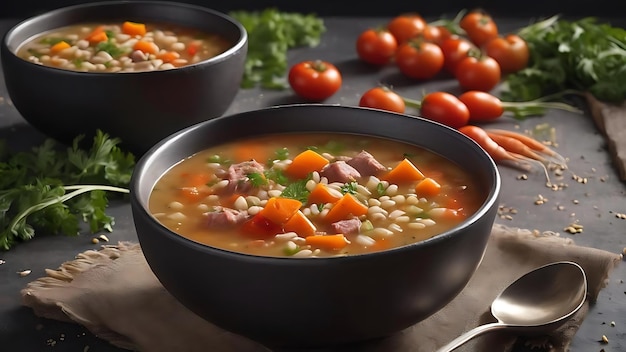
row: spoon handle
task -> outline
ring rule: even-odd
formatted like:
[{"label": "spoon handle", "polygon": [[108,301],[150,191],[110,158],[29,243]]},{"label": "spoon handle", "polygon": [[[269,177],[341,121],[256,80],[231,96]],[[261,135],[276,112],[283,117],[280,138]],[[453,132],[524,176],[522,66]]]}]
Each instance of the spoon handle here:
[{"label": "spoon handle", "polygon": [[497,322],[483,325],[476,327],[468,331],[463,334],[437,350],[436,352],[450,352],[454,350],[475,337],[476,337],[490,331],[502,329],[507,327],[507,325],[502,323]]}]

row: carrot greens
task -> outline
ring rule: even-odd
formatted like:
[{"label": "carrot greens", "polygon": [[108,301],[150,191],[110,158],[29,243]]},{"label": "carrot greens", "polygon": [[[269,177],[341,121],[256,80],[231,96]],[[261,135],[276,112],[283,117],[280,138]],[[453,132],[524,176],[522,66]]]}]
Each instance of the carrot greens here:
[{"label": "carrot greens", "polygon": [[33,238],[37,231],[53,234],[62,234],[74,236],[79,234],[81,220],[88,224],[90,231],[95,232],[101,230],[111,231],[115,220],[105,212],[108,205],[107,192],[120,193],[129,193],[127,189],[135,162],[134,156],[121,150],[118,146],[119,141],[98,130],[94,137],[92,146],[87,151],[79,146],[83,137],[77,137],[72,146],[62,150],[51,138],[31,150],[14,153],[8,150],[5,143],[0,143],[0,250],[8,250],[18,243]]}]

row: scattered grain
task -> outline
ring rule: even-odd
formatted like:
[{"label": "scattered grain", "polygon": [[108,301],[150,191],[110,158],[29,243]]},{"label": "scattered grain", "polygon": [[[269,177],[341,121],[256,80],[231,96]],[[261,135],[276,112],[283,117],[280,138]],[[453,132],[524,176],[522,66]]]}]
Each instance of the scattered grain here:
[{"label": "scattered grain", "polygon": [[7,262],[4,260],[0,259],[0,265],[4,264]]},{"label": "scattered grain", "polygon": [[540,194],[539,194],[536,199],[534,203],[534,204],[539,205],[545,204],[548,200],[548,199],[543,196]]},{"label": "scattered grain", "polygon": [[559,205],[555,208],[560,211],[561,211],[565,210],[565,206],[561,205]]},{"label": "scattered grain", "polygon": [[602,335],[601,341],[600,342],[604,344],[608,344],[609,340],[608,342],[608,337],[606,335]]},{"label": "scattered grain", "polygon": [[578,223],[573,223],[568,226],[564,228],[564,232],[565,231],[571,234],[575,234],[582,233],[584,228],[583,225],[582,225]]},{"label": "scattered grain", "polygon": [[616,218],[624,220],[626,220],[626,213],[615,213]]},{"label": "scattered grain", "polygon": [[615,327],[616,325],[615,321],[611,321],[610,325],[611,327]]},{"label": "scattered grain", "polygon": [[22,277],[24,277],[30,275],[32,271],[30,270],[22,270],[24,271],[20,271],[16,273],[18,274]]},{"label": "scattered grain", "polygon": [[525,174],[520,174],[522,175],[518,175],[517,178],[519,180],[527,180],[528,178],[529,177]]},{"label": "scattered grain", "polygon": [[106,235],[102,234],[98,236],[98,238],[100,241],[109,242],[109,238]]},{"label": "scattered grain", "polygon": [[94,237],[95,238],[92,238],[91,242],[94,244],[98,244],[100,242],[98,238]]},{"label": "scattered grain", "polygon": [[573,202],[573,204],[579,204],[579,200],[575,199],[571,202]]}]

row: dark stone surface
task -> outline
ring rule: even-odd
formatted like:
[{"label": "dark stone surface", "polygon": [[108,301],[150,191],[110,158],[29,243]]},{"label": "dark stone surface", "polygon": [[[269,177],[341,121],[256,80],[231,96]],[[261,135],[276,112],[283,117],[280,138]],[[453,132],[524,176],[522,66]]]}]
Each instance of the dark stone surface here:
[{"label": "dark stone surface", "polygon": [[[545,187],[544,175],[540,172],[529,172],[527,181],[517,179],[524,172],[506,167],[500,167],[503,184],[502,205],[518,209],[510,220],[499,218],[495,221],[509,226],[560,232],[561,236],[570,237],[578,244],[620,253],[626,245],[626,221],[616,217],[616,213],[626,213],[626,184],[620,181],[606,149],[606,141],[596,128],[589,114],[580,115],[551,110],[543,117],[517,121],[510,118],[503,118],[493,126],[526,130],[544,124],[554,127],[558,144],[557,150],[570,159],[568,170],[561,181],[569,186],[564,190],[555,192]],[[57,268],[62,262],[71,260],[78,252],[99,247],[91,243],[91,235],[87,232],[78,237],[47,236],[39,233],[33,240],[17,246],[9,252],[0,252],[0,258],[7,263],[0,265],[0,351],[83,351],[89,345],[89,351],[121,351],[87,332],[80,326],[37,318],[30,309],[20,306],[19,291],[30,281],[44,275],[44,268]],[[381,82],[392,84],[403,96],[418,97],[425,91],[444,90],[458,92],[457,83],[445,76],[426,82],[411,81],[401,76],[392,66],[379,70],[372,69],[358,62],[353,45],[356,37],[363,29],[383,22],[388,18],[328,18],[326,22],[328,29],[319,47],[293,50],[289,58],[291,63],[306,59],[325,59],[334,62],[343,73],[344,82],[340,91],[326,102],[345,105],[357,105],[361,93]],[[571,352],[608,351],[626,351],[626,268],[623,262],[613,273],[574,339]],[[4,99],[0,104],[0,138],[8,138],[11,144],[21,149],[37,143],[44,137],[27,125],[8,101],[4,85],[0,83],[0,94]],[[226,114],[275,105],[300,101],[289,91],[266,91],[252,89],[241,90]],[[117,218],[114,232],[108,235],[111,241],[136,240],[129,203],[113,204],[109,212]],[[527,17],[500,19],[502,31],[512,30],[529,22]],[[572,235],[562,230],[575,221],[585,226],[583,233]],[[549,200],[545,205],[534,205],[539,193]],[[583,184],[571,179],[572,173],[587,178],[588,182]],[[27,269],[33,270],[30,276],[20,277],[16,272]],[[0,27],[4,32],[13,22],[0,20]],[[599,342],[605,334],[610,344],[604,345]],[[55,347],[49,347],[49,341],[56,341]],[[565,210],[556,210],[560,204]]]}]

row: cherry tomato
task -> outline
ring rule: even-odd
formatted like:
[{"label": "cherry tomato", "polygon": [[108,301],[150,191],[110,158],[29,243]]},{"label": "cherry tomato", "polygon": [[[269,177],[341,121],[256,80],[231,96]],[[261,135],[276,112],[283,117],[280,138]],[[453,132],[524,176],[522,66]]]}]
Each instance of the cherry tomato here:
[{"label": "cherry tomato", "polygon": [[457,65],[455,76],[463,90],[478,90],[487,92],[493,89],[500,82],[501,76],[501,71],[498,63],[493,58],[486,56],[477,57],[471,56],[467,56]]},{"label": "cherry tomato", "polygon": [[512,73],[520,70],[524,68],[528,65],[529,57],[529,49],[526,41],[519,36],[514,34],[510,34],[503,37],[499,37],[492,39],[485,44],[485,51],[487,55],[495,59],[499,64],[503,73]]},{"label": "cherry tomato", "polygon": [[368,63],[376,65],[385,65],[392,59],[398,46],[396,39],[388,30],[383,29],[379,30],[373,29],[368,29],[361,33],[356,42],[356,48],[359,58]]},{"label": "cherry tomato", "polygon": [[444,26],[435,26],[427,24],[424,29],[422,33],[422,37],[426,40],[437,44],[441,44],[445,40],[452,37],[452,33]]},{"label": "cherry tomato", "polygon": [[474,46],[472,43],[465,39],[456,37],[451,37],[444,40],[440,43],[440,47],[443,53],[444,57],[444,67],[449,73],[455,74],[456,68],[459,62],[467,56],[469,52]]},{"label": "cherry tomato", "polygon": [[387,28],[394,36],[399,44],[401,44],[407,41],[412,38],[419,36],[423,31],[426,26],[426,22],[420,15],[416,14],[405,14],[394,17],[387,25]]},{"label": "cherry tomato", "polygon": [[338,91],[342,83],[342,77],[338,69],[331,63],[319,60],[313,61],[305,61],[295,64],[290,70],[288,74],[288,80],[291,87],[298,96],[311,101],[320,101],[328,98]]},{"label": "cherry tomato", "polygon": [[467,35],[472,42],[479,47],[483,46],[485,44],[490,40],[498,36],[498,28],[491,16],[481,11],[472,11],[465,15],[461,20],[459,24],[462,29],[464,29]]},{"label": "cherry tomato", "polygon": [[413,40],[400,45],[396,53],[396,63],[400,71],[407,76],[416,79],[428,79],[433,77],[440,72],[444,64],[444,56],[442,51],[438,45],[422,40]]},{"label": "cherry tomato", "polygon": [[491,94],[481,91],[467,91],[459,96],[459,100],[465,104],[470,112],[470,116],[469,118],[470,122],[483,122],[495,120],[503,114],[504,110],[501,100],[497,97]]},{"label": "cherry tomato", "polygon": [[443,124],[453,128],[458,128],[467,125],[470,116],[470,112],[465,104],[452,94],[444,92],[433,92],[424,96],[420,111],[420,115],[426,118]]},{"label": "cherry tomato", "polygon": [[406,108],[405,103],[402,97],[396,93],[385,87],[375,87],[365,92],[361,97],[359,102],[359,106],[380,109],[400,113],[404,113]]}]

